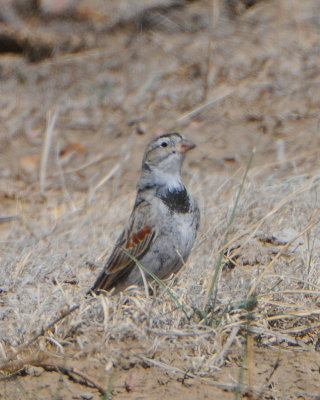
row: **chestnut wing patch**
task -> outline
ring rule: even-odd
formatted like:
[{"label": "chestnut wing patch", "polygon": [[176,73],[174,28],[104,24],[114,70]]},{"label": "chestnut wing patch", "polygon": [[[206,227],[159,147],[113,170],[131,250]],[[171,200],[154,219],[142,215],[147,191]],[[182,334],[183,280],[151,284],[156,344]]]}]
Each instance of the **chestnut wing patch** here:
[{"label": "chestnut wing patch", "polygon": [[125,245],[125,248],[129,250],[130,249],[135,248],[133,247],[138,246],[145,241],[145,240],[152,232],[151,228],[147,225],[145,225],[141,230],[131,235],[133,236],[129,237]]},{"label": "chestnut wing patch", "polygon": [[121,234],[110,257],[107,261],[104,271],[108,274],[113,274],[130,266],[130,271],[134,263],[131,258],[122,250],[122,248],[126,249],[132,256],[138,259],[142,257],[149,248],[155,234],[154,225],[151,220],[151,206],[147,201],[143,201],[136,205],[131,215],[126,229]]},{"label": "chestnut wing patch", "polygon": [[147,201],[142,201],[136,205],[131,215],[127,226],[120,236],[103,270],[97,279],[91,290],[108,290],[115,286],[131,272],[135,265],[134,261],[122,250],[125,249],[135,258],[140,259],[149,249],[155,235],[155,229],[152,219],[151,206]]}]

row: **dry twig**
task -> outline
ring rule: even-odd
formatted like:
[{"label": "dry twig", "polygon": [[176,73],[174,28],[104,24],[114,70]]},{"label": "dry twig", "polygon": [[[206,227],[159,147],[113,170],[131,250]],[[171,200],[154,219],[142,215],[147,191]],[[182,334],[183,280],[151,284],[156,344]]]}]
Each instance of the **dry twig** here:
[{"label": "dry twig", "polygon": [[10,380],[18,375],[23,373],[27,373],[26,366],[30,365],[34,367],[40,367],[49,372],[57,372],[65,375],[74,382],[88,387],[92,387],[97,389],[103,396],[108,392],[104,389],[91,378],[76,369],[72,367],[66,367],[66,366],[51,362],[46,362],[43,360],[34,360],[27,359],[8,364],[8,368],[12,369],[14,368],[16,370],[9,374],[1,377],[0,381]]},{"label": "dry twig", "polygon": [[75,382],[86,386],[96,388],[103,396],[108,392],[104,389],[91,378],[76,369],[72,367],[68,367],[53,363],[48,363],[40,361],[41,362],[34,362],[32,365],[36,367],[41,367],[47,371],[50,372],[54,371],[66,375],[70,379]]},{"label": "dry twig", "polygon": [[285,245],[281,248],[281,249],[272,260],[264,269],[257,279],[256,279],[254,283],[250,289],[247,295],[247,299],[248,298],[253,295],[258,285],[261,281],[266,273],[280,256],[284,253],[284,251],[300,237],[307,232],[317,223],[317,219],[318,219],[320,215],[320,211],[319,211],[306,226],[303,230],[300,231],[298,235],[297,235]]},{"label": "dry twig", "polygon": [[50,329],[56,324],[72,313],[76,310],[79,309],[80,305],[76,305],[65,311],[58,317],[44,328],[40,329],[42,330],[27,342],[19,347],[15,352],[15,353],[3,360],[3,362],[0,366],[0,370],[6,369],[8,364],[9,363],[19,354],[20,354],[36,341],[38,339],[42,336]]},{"label": "dry twig", "polygon": [[[226,391],[233,391],[237,388],[237,384],[227,384],[219,382],[214,381],[206,378],[200,377],[197,375],[187,372],[186,372],[179,368],[171,366],[161,362],[145,357],[139,354],[134,355],[141,359],[145,362],[169,371],[173,373],[177,373],[181,374],[186,378],[196,378],[200,379],[201,382],[214,386]],[[250,390],[256,393],[257,393],[261,392],[256,388],[250,388]],[[249,390],[247,386],[243,385],[243,391]]]}]

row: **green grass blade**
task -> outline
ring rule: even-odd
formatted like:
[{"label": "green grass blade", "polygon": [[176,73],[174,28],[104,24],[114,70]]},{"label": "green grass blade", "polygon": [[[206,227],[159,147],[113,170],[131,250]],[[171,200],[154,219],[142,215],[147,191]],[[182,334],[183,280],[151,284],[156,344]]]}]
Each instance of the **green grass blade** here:
[{"label": "green grass blade", "polygon": [[215,270],[210,286],[207,297],[207,302],[204,309],[206,314],[208,309],[210,300],[212,296],[221,267],[225,249],[224,247],[228,241],[230,231],[233,223],[240,198],[247,176],[249,170],[251,166],[256,150],[255,147],[251,153],[248,161],[246,167],[240,187],[238,191],[234,205],[232,211],[227,227],[222,244],[222,249],[219,254],[218,259],[215,266]]},{"label": "green grass blade", "polygon": [[122,248],[121,249],[131,260],[135,262],[137,266],[152,277],[160,286],[166,290],[169,295],[176,304],[183,312],[188,320],[190,319],[190,318],[183,306],[167,285],[159,278],[148,268],[143,265],[142,263],[129,253],[126,249]]}]

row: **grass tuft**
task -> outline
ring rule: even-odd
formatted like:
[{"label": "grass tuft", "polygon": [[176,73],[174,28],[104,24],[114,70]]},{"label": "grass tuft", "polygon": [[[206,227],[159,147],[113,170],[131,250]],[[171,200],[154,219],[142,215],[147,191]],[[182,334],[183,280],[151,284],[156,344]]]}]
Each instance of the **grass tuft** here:
[{"label": "grass tuft", "polygon": [[207,315],[209,311],[209,304],[211,301],[212,297],[217,281],[221,268],[226,245],[228,242],[229,234],[233,224],[241,194],[247,177],[248,172],[251,166],[256,151],[255,147],[252,151],[248,160],[241,184],[237,193],[236,197],[230,218],[226,229],[222,243],[221,249],[219,253],[217,261],[215,265],[214,272],[208,287],[207,292],[203,306],[203,308],[205,315],[206,322],[210,324],[213,321],[207,321]]}]

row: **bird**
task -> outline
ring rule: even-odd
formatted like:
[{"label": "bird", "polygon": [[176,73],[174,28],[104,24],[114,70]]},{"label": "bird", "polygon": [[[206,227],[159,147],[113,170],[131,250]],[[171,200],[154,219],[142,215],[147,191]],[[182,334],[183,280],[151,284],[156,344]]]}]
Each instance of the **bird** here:
[{"label": "bird", "polygon": [[186,188],[182,181],[181,170],[187,152],[197,146],[178,132],[163,134],[150,141],[145,150],[142,162],[141,174],[137,184],[137,194],[133,209],[126,226],[118,239],[110,256],[91,289],[96,294],[114,289],[111,294],[117,293],[132,285],[142,286],[144,280],[140,269],[136,261],[141,264],[146,272],[144,274],[148,281],[154,279],[148,274],[148,270],[162,280],[178,272],[186,262],[193,246],[200,223],[200,212],[196,201]]}]

